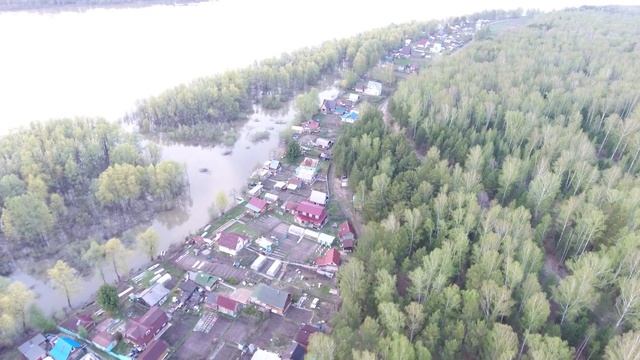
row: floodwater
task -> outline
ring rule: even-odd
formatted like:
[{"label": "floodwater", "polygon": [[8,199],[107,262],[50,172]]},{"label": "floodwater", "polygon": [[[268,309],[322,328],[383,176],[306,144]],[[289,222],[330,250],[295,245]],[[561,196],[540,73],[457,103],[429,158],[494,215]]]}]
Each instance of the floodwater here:
[{"label": "floodwater", "polygon": [[[188,196],[184,206],[158,214],[151,225],[160,236],[160,250],[165,250],[172,244],[183,242],[185,237],[203,226],[210,220],[209,209],[214,202],[216,194],[221,191],[228,194],[230,205],[234,200],[232,194],[241,192],[253,170],[268,160],[277,156],[280,134],[294,118],[295,112],[290,104],[279,111],[266,111],[259,109],[251,116],[238,132],[239,138],[232,147],[219,146],[213,147],[205,147],[174,144],[163,145],[163,159],[177,161],[185,166],[189,180]],[[66,298],[43,280],[17,270],[10,278],[23,282],[32,288],[39,296],[37,303],[45,312],[52,313],[66,306]],[[97,289],[103,283],[98,272],[82,280],[77,292],[73,294],[72,302],[74,306],[84,303]],[[130,245],[131,249],[127,257],[126,266],[131,269],[140,268],[148,262],[147,256]],[[254,143],[251,139],[254,133],[267,130],[270,134],[269,139]],[[104,268],[107,281],[114,281],[115,274],[108,263]],[[209,171],[202,172],[203,167]]]},{"label": "floodwater", "polygon": [[[138,99],[157,94],[167,88],[204,76],[250,65],[257,61],[306,46],[313,46],[330,39],[347,37],[366,30],[394,23],[442,18],[475,12],[487,8],[537,7],[542,10],[584,3],[576,0],[547,2],[500,0],[484,2],[452,1],[434,6],[431,2],[406,0],[365,2],[333,0],[314,2],[294,0],[222,0],[181,6],[157,6],[129,8],[92,9],[81,11],[0,13],[0,135],[4,135],[35,120],[44,121],[55,117],[96,116],[115,121],[132,109]],[[255,166],[271,157],[278,145],[278,133],[294,115],[290,107],[279,113],[257,112],[245,124],[230,155],[224,155],[225,147],[206,148],[178,145],[164,145],[163,157],[185,164],[190,180],[190,200],[185,208],[160,214],[152,225],[160,233],[162,249],[182,240],[208,220],[208,209],[218,191],[230,192],[240,190]],[[56,311],[67,305],[64,297],[42,280],[18,270],[11,278],[23,281],[39,293],[38,303],[47,313]],[[74,297],[76,305],[83,302],[102,284],[98,274],[83,281]],[[259,130],[268,130],[272,136],[267,140],[253,145],[250,135]],[[144,256],[135,253],[127,263],[133,269],[147,262]],[[209,168],[208,174],[200,172],[200,168]]]}]

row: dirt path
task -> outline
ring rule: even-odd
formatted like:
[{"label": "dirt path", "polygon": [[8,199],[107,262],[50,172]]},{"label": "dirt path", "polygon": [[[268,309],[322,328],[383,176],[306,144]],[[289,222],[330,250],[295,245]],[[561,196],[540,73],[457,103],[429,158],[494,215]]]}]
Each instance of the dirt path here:
[{"label": "dirt path", "polygon": [[329,168],[328,179],[330,194],[334,200],[338,202],[342,210],[347,218],[350,219],[352,225],[353,225],[358,236],[362,236],[363,226],[363,221],[361,215],[354,209],[352,200],[353,196],[349,188],[345,188],[341,187],[341,181],[336,176],[334,163]]},{"label": "dirt path", "polygon": [[393,132],[397,134],[403,134],[414,149],[414,151],[419,160],[423,160],[425,155],[423,152],[416,148],[415,143],[408,135],[400,126],[399,124],[394,121],[390,114],[388,110],[388,104],[389,98],[386,98],[383,103],[379,106],[379,110],[383,113],[383,120],[386,126],[392,129]]}]

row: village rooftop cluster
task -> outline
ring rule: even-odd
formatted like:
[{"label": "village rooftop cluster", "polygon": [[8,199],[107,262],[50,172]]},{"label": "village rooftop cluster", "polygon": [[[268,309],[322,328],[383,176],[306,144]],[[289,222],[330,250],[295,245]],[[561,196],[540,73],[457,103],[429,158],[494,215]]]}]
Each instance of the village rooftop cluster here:
[{"label": "village rooftop cluster", "polygon": [[[103,358],[151,360],[160,360],[171,356],[178,359],[304,359],[310,336],[316,332],[331,332],[329,321],[341,305],[335,274],[357,245],[358,234],[342,210],[349,205],[348,178],[336,179],[330,170],[332,148],[342,126],[349,126],[359,120],[358,108],[362,102],[380,103],[389,92],[382,84],[365,76],[352,88],[331,99],[323,99],[314,117],[290,128],[304,155],[297,164],[286,164],[284,155],[266,162],[254,172],[245,191],[235,199],[235,206],[218,219],[187,238],[185,246],[117,286],[123,316],[109,316],[94,301],[58,325],[59,334],[38,334],[18,348],[27,360],[90,360]],[[381,65],[393,63],[397,73],[417,72],[431,56],[463,47],[486,22],[481,20],[473,25],[464,20],[459,23],[440,27],[438,31],[418,39],[406,39],[403,46],[387,54]],[[342,202],[337,201],[338,194],[342,194]]]}]

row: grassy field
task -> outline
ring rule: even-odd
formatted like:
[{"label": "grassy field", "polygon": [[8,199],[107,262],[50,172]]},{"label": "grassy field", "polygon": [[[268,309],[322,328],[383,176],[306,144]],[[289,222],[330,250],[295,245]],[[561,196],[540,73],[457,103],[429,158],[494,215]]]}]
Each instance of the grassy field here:
[{"label": "grassy field", "polygon": [[210,233],[226,223],[230,220],[237,217],[242,214],[245,210],[245,205],[243,204],[241,205],[237,205],[231,209],[226,212],[223,216],[219,217],[212,222],[211,221],[211,226],[209,230]]},{"label": "grassy field", "polygon": [[236,222],[225,231],[233,232],[245,235],[249,237],[250,238],[255,238],[260,235],[259,234],[256,230],[251,227],[247,226],[247,224]]}]

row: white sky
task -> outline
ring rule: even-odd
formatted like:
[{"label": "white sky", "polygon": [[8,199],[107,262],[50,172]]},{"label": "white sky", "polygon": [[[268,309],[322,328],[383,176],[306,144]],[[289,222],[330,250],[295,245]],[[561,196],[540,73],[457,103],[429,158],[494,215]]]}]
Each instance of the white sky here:
[{"label": "white sky", "polygon": [[[505,0],[489,1],[466,1],[452,0],[441,2],[398,0],[349,1],[341,0],[306,1],[294,0],[223,0],[216,2],[174,7],[162,6],[128,9],[93,9],[80,12],[45,13],[0,13],[0,133],[33,120],[44,120],[54,117],[85,115],[115,119],[131,108],[136,100],[198,77],[248,65],[255,61],[306,46],[316,45],[325,40],[349,36],[372,28],[414,20],[428,20],[473,13],[483,9],[531,7],[547,10],[587,4],[602,5],[605,1],[546,0],[540,1]],[[620,4],[639,4],[639,1],[619,1]]]}]

